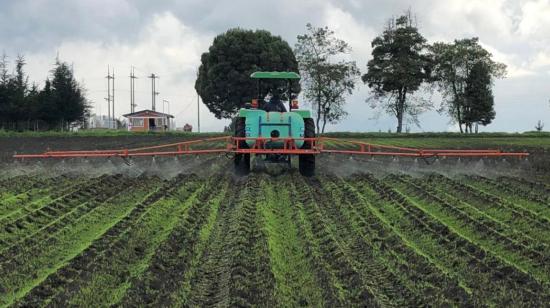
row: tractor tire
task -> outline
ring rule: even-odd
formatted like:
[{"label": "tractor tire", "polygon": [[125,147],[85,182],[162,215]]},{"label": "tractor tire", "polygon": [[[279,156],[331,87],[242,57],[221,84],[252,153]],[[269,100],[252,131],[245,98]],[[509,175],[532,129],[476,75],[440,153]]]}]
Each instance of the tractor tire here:
[{"label": "tractor tire", "polygon": [[[310,177],[314,175],[315,171],[315,155],[311,154],[299,154],[299,171],[302,176]],[[304,118],[305,129],[304,134],[304,138],[315,138],[315,124],[312,118]],[[305,142],[301,148],[304,149],[311,149],[313,145],[309,142]]]},{"label": "tractor tire", "polygon": [[[250,170],[250,154],[235,154],[234,161],[234,165],[236,173],[240,175],[245,175],[249,174]],[[235,124],[235,130],[234,137],[246,137],[245,126],[245,117],[237,117]],[[239,141],[239,148],[248,148],[246,141]]]}]

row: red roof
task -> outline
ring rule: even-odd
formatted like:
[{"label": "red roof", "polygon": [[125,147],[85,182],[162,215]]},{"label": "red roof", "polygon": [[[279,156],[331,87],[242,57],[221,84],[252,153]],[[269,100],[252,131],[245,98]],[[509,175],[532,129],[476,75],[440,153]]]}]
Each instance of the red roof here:
[{"label": "red roof", "polygon": [[136,117],[165,117],[174,118],[174,116],[169,114],[158,112],[150,110],[141,110],[143,111],[139,111],[132,113],[122,115],[127,118]]}]

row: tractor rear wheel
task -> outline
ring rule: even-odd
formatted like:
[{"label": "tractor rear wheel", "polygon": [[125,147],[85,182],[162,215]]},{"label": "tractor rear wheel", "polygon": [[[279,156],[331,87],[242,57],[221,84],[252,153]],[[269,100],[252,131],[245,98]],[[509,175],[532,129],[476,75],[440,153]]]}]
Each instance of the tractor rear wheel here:
[{"label": "tractor rear wheel", "polygon": [[[235,154],[234,161],[235,170],[238,174],[243,175],[247,175],[250,171],[250,154]],[[245,117],[237,117],[235,124],[235,130],[234,137],[246,137],[245,126]],[[244,140],[239,142],[239,148],[244,149],[248,148],[248,144]]]},{"label": "tractor rear wheel", "polygon": [[[305,176],[310,177],[314,175],[315,167],[315,155],[311,154],[299,154],[299,171],[301,175]],[[315,124],[313,118],[304,118],[305,129],[304,134],[304,138],[315,138]],[[312,142],[308,141],[303,143],[302,149],[312,149]]]}]

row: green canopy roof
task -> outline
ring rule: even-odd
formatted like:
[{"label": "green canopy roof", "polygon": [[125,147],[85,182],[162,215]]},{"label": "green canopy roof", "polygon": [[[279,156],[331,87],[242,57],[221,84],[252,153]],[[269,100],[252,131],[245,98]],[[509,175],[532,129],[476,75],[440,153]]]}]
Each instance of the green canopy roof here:
[{"label": "green canopy roof", "polygon": [[271,72],[255,72],[250,75],[251,78],[256,79],[300,79],[300,77],[297,73],[293,72],[280,72],[275,71]]}]

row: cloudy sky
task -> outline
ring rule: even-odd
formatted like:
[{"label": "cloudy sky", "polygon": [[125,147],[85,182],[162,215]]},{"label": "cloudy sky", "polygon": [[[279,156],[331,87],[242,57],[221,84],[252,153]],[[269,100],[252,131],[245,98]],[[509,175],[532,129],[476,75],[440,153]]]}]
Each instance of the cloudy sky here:
[{"label": "cloudy sky", "polygon": [[[507,79],[496,81],[494,89],[497,117],[484,131],[531,131],[539,119],[550,125],[550,0],[479,0],[411,1],[397,0],[377,1],[355,0],[232,0],[228,1],[192,0],[0,0],[0,48],[13,60],[17,54],[23,54],[27,60],[27,71],[32,81],[42,84],[52,67],[57,53],[62,60],[73,64],[75,75],[85,86],[96,113],[106,114],[107,104],[106,74],[108,65],[115,68],[116,84],[116,116],[129,112],[129,73],[131,65],[136,67],[136,98],[138,109],[151,107],[151,85],[146,76],[155,73],[159,75],[157,110],[162,110],[161,100],[170,100],[170,112],[176,116],[178,127],[185,123],[196,124],[196,96],[193,86],[201,53],[207,50],[215,35],[234,27],[253,29],[265,29],[283,37],[293,47],[297,36],[305,31],[305,24],[309,22],[316,26],[327,26],[334,30],[337,36],[347,41],[353,49],[352,56],[364,73],[371,53],[370,42],[383,28],[388,18],[402,13],[409,8],[416,14],[421,32],[431,42],[478,36],[482,45],[493,53],[495,59],[508,65]],[[371,109],[365,101],[369,94],[368,88],[361,83],[353,95],[348,99],[347,110],[351,115],[339,124],[327,127],[331,131],[385,131],[396,128],[395,120]],[[445,116],[432,111],[423,115],[421,128],[412,127],[413,131],[451,131],[456,129]],[[201,124],[203,132],[221,130],[227,121],[215,119],[203,105],[201,111]],[[434,94],[432,99],[437,106],[441,99]]]}]

